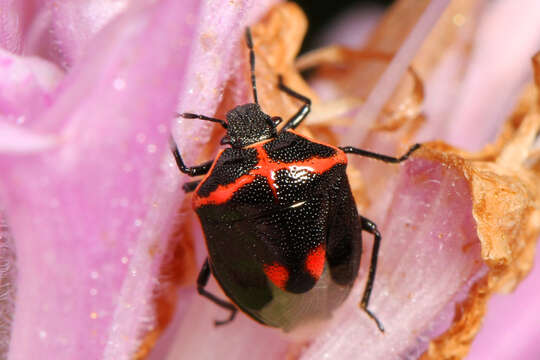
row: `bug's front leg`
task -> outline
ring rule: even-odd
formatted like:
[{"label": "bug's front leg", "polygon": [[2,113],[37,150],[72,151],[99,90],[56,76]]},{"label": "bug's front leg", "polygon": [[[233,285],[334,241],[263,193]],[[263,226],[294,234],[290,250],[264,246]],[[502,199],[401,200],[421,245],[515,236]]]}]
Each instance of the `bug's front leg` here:
[{"label": "bug's front leg", "polygon": [[230,315],[228,319],[219,321],[218,320],[214,321],[216,326],[224,325],[230,323],[235,317],[237,312],[237,308],[231,303],[218,298],[218,297],[209,292],[204,289],[207,284],[211,274],[209,262],[207,257],[201,269],[197,279],[197,290],[200,295],[205,297],[217,305],[230,311]]},{"label": "bug's front leg", "polygon": [[360,216],[362,230],[368,232],[374,236],[374,243],[373,243],[371,259],[369,270],[368,278],[364,292],[361,301],[360,306],[376,323],[380,331],[384,333],[384,329],[383,325],[373,312],[368,309],[369,301],[375,279],[377,264],[379,249],[380,248],[381,236],[379,232],[375,223],[368,219],[364,217]]},{"label": "bug's front leg", "polygon": [[[205,175],[210,169],[214,161],[215,160],[208,161],[200,165],[191,167],[187,167],[184,162],[174,141],[171,138],[170,142],[172,151],[177,165],[180,171],[190,176],[194,176]],[[188,182],[183,185],[183,190],[187,193],[194,191],[198,185],[202,180],[197,180],[195,181]]]},{"label": "bug's front leg", "polygon": [[353,154],[367,157],[379,160],[390,163],[399,163],[404,161],[408,159],[411,154],[415,151],[420,148],[421,144],[414,144],[404,155],[398,158],[376,153],[357,148],[350,146],[338,147],[346,153],[350,153]]},{"label": "bug's front leg", "polygon": [[209,161],[197,166],[189,167],[185,165],[181,156],[175,143],[171,141],[171,149],[173,153],[175,160],[180,171],[192,177],[201,175],[205,175],[210,169],[214,160]]},{"label": "bug's front leg", "polygon": [[294,129],[306,118],[310,111],[311,105],[311,100],[305,96],[298,93],[287,86],[283,83],[283,79],[281,75],[279,75],[278,80],[278,85],[279,89],[283,91],[289,95],[304,102],[304,104],[297,112],[297,113],[292,116],[283,127],[282,131],[289,129]]}]

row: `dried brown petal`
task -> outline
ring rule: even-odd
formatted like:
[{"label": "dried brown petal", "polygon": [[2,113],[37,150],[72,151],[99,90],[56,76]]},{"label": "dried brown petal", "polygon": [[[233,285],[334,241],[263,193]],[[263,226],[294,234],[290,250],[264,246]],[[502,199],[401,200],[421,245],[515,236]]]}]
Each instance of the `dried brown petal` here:
[{"label": "dried brown petal", "polygon": [[480,152],[490,160],[478,160],[478,155],[456,151],[448,146],[440,143],[426,145],[419,156],[435,160],[461,171],[470,183],[473,200],[473,212],[481,245],[483,260],[490,269],[483,279],[477,282],[465,301],[456,307],[456,315],[452,327],[444,334],[432,342],[423,359],[440,359],[461,358],[465,356],[474,337],[478,331],[485,312],[487,300],[495,292],[511,292],[531,269],[536,246],[536,240],[540,233],[540,173],[537,169],[529,168],[526,162],[537,134],[540,129],[540,119],[536,106],[536,98],[530,96],[531,89],[527,89],[522,100],[509,120],[505,131],[497,143],[499,149]]}]

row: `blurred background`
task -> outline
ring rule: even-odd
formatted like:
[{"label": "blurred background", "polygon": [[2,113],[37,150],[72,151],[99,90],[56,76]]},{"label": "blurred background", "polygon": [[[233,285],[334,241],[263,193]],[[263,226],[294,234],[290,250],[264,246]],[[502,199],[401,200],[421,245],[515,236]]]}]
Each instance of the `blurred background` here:
[{"label": "blurred background", "polygon": [[378,10],[382,12],[385,8],[394,2],[391,0],[342,0],[324,1],[294,0],[302,7],[308,18],[310,26],[302,48],[302,52],[308,51],[315,48],[319,47],[323,41],[318,36],[327,26],[331,26],[334,22],[339,21],[344,17],[347,17],[348,13],[357,13],[362,8],[373,8],[374,11]]}]

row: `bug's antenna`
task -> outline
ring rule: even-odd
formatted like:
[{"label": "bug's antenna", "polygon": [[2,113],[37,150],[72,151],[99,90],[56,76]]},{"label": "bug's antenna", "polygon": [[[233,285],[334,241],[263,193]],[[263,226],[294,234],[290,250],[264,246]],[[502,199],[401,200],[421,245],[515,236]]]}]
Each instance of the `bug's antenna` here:
[{"label": "bug's antenna", "polygon": [[254,100],[255,103],[258,104],[257,90],[256,86],[255,71],[255,56],[253,48],[253,44],[251,32],[249,27],[247,27],[246,30],[246,39],[247,45],[249,49],[250,61],[251,80],[253,92]]},{"label": "bug's antenna", "polygon": [[220,124],[224,129],[228,129],[228,124],[223,120],[210,117],[203,115],[196,114],[190,113],[177,113],[177,117],[182,117],[188,119],[199,119],[214,122]]}]

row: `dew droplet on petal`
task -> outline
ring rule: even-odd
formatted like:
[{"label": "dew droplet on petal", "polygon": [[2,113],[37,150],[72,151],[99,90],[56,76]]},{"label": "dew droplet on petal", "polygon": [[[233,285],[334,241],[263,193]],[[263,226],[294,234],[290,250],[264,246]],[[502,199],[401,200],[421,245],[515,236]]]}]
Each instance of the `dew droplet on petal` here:
[{"label": "dew droplet on petal", "polygon": [[113,82],[113,86],[116,90],[120,91],[124,89],[126,85],[125,80],[121,78],[116,78]]},{"label": "dew droplet on petal", "polygon": [[153,144],[149,144],[147,147],[147,152],[151,154],[156,152],[157,146]]},{"label": "dew droplet on petal", "polygon": [[142,133],[138,133],[136,136],[136,141],[140,143],[144,143],[146,139],[146,135]]}]

